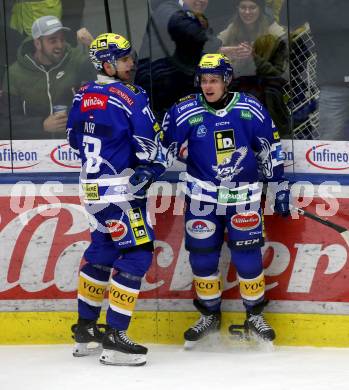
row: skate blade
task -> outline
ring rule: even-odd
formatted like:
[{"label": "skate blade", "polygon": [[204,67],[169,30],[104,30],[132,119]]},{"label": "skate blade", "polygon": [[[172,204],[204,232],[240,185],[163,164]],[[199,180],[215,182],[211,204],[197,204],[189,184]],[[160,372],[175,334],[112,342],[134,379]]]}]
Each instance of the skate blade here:
[{"label": "skate blade", "polygon": [[210,332],[202,337],[195,341],[189,340],[185,340],[184,345],[184,350],[193,350],[191,349],[203,350],[207,349],[209,350],[221,342],[221,335],[219,330],[215,330],[215,331]]},{"label": "skate blade", "polygon": [[242,330],[234,329],[233,331],[229,329],[229,339],[237,346],[247,346],[245,347],[261,350],[267,352],[271,352],[274,350],[274,346],[273,341],[267,340],[252,332],[241,329]]},{"label": "skate blade", "polygon": [[104,349],[102,352],[99,360],[101,364],[107,365],[122,366],[141,366],[146,364],[146,354],[129,354],[113,350]]},{"label": "skate blade", "polygon": [[273,341],[262,337],[257,334],[250,332],[250,340],[254,342],[256,346],[257,346],[261,349],[266,351],[267,352],[271,351],[270,352],[274,350],[274,345]]},{"label": "skate blade", "polygon": [[190,350],[194,349],[194,348],[198,343],[198,341],[193,341],[185,340],[184,346],[184,350]]},{"label": "skate blade", "polygon": [[102,345],[98,343],[94,342],[89,342],[91,343],[75,343],[73,349],[73,356],[76,357],[82,357],[86,356],[95,355],[102,352]]}]

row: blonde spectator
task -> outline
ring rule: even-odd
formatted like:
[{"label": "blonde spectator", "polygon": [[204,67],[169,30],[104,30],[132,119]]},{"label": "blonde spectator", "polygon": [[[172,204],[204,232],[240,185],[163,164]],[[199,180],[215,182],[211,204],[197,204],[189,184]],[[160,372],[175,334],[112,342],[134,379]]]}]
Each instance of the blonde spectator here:
[{"label": "blonde spectator", "polygon": [[[282,37],[286,34],[284,28],[275,22],[270,23],[268,18],[263,11],[265,8],[265,0],[241,0],[234,2],[237,9],[232,21],[225,30],[222,31],[218,36],[222,43],[220,51],[231,59],[234,67],[235,76],[253,75],[257,74],[257,65],[258,58],[254,56],[253,45],[257,38],[267,34],[277,37]],[[276,72],[272,71],[273,75],[279,75],[285,70],[284,67],[277,66]],[[285,60],[283,55],[282,61],[284,64]]]},{"label": "blonde spectator", "polygon": [[286,32],[284,28],[275,21],[271,21],[265,12],[266,0],[235,0],[234,5],[236,9],[231,23],[218,36],[222,43],[220,52],[224,54],[231,60],[234,70],[235,79],[233,85],[234,89],[252,94],[266,105],[272,117],[277,124],[283,135],[288,133],[288,114],[282,98],[282,87],[287,77],[287,55]]}]

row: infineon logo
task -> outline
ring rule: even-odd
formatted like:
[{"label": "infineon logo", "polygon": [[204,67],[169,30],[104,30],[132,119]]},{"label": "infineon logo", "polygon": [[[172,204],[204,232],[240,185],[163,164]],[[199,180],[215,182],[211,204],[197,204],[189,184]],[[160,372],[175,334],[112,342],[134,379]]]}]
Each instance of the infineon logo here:
[{"label": "infineon logo", "polygon": [[334,150],[335,146],[327,143],[318,145],[312,147],[306,151],[306,160],[312,165],[318,168],[326,170],[344,170],[349,169],[349,153],[343,150],[343,151],[338,150],[338,145]]},{"label": "infineon logo", "polygon": [[50,154],[50,157],[53,162],[58,165],[66,168],[70,168],[74,169],[81,168],[80,158],[79,157],[77,153],[71,148],[70,147],[68,143],[57,146],[53,149]]},{"label": "infineon logo", "polygon": [[39,164],[38,158],[38,154],[36,151],[32,151],[28,150],[24,151],[17,149],[11,148],[10,144],[6,143],[4,144],[0,144],[0,169],[6,169],[21,170],[30,168]]}]

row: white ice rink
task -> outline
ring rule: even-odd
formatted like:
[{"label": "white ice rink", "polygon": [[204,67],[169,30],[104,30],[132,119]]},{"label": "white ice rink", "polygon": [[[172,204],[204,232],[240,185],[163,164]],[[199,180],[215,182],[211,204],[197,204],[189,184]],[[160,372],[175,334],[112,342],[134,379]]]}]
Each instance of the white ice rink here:
[{"label": "white ice rink", "polygon": [[229,342],[213,347],[202,347],[198,350],[186,351],[180,346],[169,346],[149,345],[148,364],[141,367],[127,367],[105,366],[98,363],[98,355],[81,358],[72,358],[70,345],[28,346],[0,346],[0,390],[74,390],[78,389],[89,390],[126,390],[131,389],[148,390],[203,390],[207,389],[262,390],[349,390],[349,349],[277,347],[271,348],[263,346],[231,346]]}]

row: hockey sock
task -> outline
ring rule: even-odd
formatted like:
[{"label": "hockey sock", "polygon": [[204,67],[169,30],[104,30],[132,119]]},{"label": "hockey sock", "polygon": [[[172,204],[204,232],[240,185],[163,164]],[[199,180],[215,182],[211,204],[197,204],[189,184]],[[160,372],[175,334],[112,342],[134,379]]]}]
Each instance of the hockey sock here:
[{"label": "hockey sock", "polygon": [[118,330],[126,330],[128,327],[136,304],[141,284],[141,277],[124,272],[120,272],[113,276],[109,292],[109,307],[107,313],[107,323],[109,326]]},{"label": "hockey sock", "polygon": [[194,285],[199,302],[211,312],[216,312],[220,311],[221,300],[222,288],[222,282],[219,272],[212,275],[206,276],[200,276],[194,275]]},{"label": "hockey sock", "polygon": [[253,278],[244,278],[239,275],[238,277],[239,279],[240,294],[243,300],[244,305],[248,308],[249,307],[254,306],[263,301],[264,301],[265,285],[264,272],[263,274],[263,270],[259,275]]},{"label": "hockey sock", "polygon": [[86,263],[81,269],[79,275],[78,298],[78,308],[79,318],[83,319],[92,320],[98,319],[102,305],[105,293],[108,283],[110,275],[110,270],[106,267]]}]

